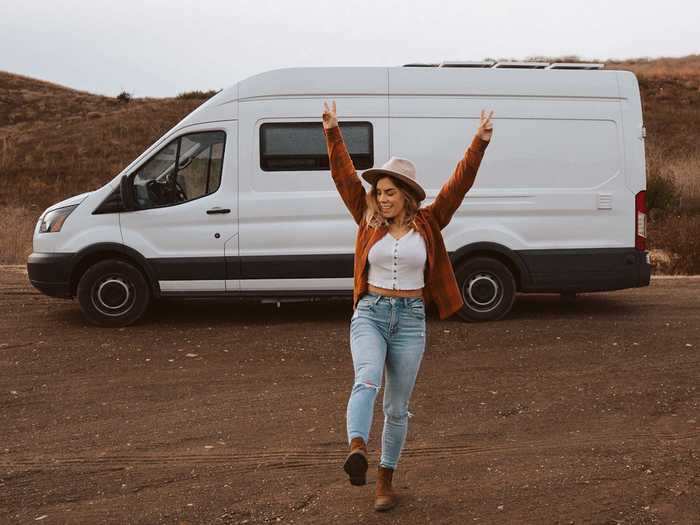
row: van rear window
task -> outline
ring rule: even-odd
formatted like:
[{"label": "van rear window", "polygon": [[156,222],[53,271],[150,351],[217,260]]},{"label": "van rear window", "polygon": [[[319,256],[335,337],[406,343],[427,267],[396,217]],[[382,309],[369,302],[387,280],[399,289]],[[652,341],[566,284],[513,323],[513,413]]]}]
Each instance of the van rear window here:
[{"label": "van rear window", "polygon": [[[313,171],[330,169],[324,133],[320,122],[305,122],[287,123],[263,123],[260,128],[260,159],[261,169],[265,171]],[[367,169],[373,167],[373,141],[372,124],[368,122],[346,122],[340,124],[344,140],[356,169]]]}]

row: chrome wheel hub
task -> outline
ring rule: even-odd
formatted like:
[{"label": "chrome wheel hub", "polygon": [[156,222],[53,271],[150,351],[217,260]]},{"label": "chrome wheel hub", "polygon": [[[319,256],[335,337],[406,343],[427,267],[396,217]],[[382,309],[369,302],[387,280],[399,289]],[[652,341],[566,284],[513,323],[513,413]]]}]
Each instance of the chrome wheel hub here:
[{"label": "chrome wheel hub", "polygon": [[94,306],[101,314],[109,316],[120,316],[126,313],[133,307],[134,301],[134,288],[132,283],[120,275],[111,275],[103,278],[96,282],[92,289],[91,298]]},{"label": "chrome wheel hub", "polygon": [[501,302],[503,295],[503,287],[500,280],[495,275],[484,272],[480,272],[474,274],[465,280],[462,291],[463,297],[470,309],[480,312],[488,312],[496,308]]}]

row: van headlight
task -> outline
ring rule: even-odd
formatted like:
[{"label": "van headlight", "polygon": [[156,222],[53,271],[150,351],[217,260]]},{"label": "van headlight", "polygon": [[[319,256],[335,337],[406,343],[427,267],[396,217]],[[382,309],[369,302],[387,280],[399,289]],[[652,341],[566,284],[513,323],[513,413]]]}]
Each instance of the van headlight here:
[{"label": "van headlight", "polygon": [[40,233],[59,232],[61,229],[66,219],[70,214],[78,205],[73,205],[64,207],[53,210],[43,215],[40,221]]}]

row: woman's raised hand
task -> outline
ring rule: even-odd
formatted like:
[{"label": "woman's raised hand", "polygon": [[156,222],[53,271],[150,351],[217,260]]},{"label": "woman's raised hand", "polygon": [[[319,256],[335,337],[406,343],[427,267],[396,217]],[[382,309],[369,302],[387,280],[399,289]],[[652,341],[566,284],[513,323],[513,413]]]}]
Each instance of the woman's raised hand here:
[{"label": "woman's raised hand", "polygon": [[492,110],[486,117],[486,112],[482,109],[481,111],[479,127],[477,131],[477,134],[482,140],[487,142],[491,140],[492,135],[493,131],[493,125],[491,121],[494,111]]},{"label": "woman's raised hand", "polygon": [[323,125],[324,129],[329,129],[338,126],[338,123],[336,115],[336,103],[333,99],[332,106],[332,111],[325,100],[323,104],[324,106],[323,116],[322,114],[323,121]]}]

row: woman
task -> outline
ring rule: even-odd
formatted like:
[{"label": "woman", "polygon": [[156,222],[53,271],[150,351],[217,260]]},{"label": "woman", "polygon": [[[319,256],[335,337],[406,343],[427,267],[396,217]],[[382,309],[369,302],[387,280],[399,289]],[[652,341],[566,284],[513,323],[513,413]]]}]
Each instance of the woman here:
[{"label": "woman", "polygon": [[372,420],[374,402],[384,374],[385,386],[383,401],[384,421],[380,462],[377,475],[375,510],[388,510],[396,505],[397,497],[392,488],[392,478],[406,437],[409,402],[425,347],[425,306],[435,301],[441,319],[447,318],[464,305],[440,231],[447,225],[473,183],[485,150],[492,136],[492,110],[488,117],[482,109],[479,128],[464,156],[458,163],[452,175],[429,206],[418,208],[426,193],[416,180],[415,166],[409,160],[393,157],[380,168],[366,170],[361,176],[372,185],[367,194],[357,175],[338,126],[335,100],[331,110],[324,100],[323,120],[332,177],[343,200],[359,227],[355,244],[353,310],[350,329],[351,349],[355,377],[347,407],[347,432],[350,450],[343,467],[353,485],[365,485],[368,465],[366,445]]}]

